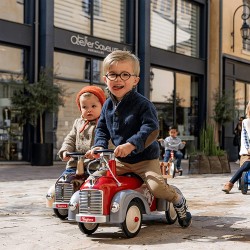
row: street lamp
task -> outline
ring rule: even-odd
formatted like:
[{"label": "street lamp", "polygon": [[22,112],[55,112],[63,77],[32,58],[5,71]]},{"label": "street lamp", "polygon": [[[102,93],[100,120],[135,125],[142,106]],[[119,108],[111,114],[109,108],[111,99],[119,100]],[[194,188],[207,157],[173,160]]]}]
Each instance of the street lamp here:
[{"label": "street lamp", "polygon": [[250,26],[247,24],[246,19],[247,21],[250,17],[250,7],[247,5],[243,4],[236,8],[233,15],[233,32],[231,34],[233,38],[233,43],[231,47],[233,50],[234,53],[234,47],[235,43],[234,41],[235,29],[234,30],[235,23],[235,15],[238,10],[243,7],[244,8],[248,8],[248,14],[243,10],[243,14],[241,16],[242,21],[243,19],[243,23],[241,29],[240,28],[242,39],[245,40],[249,39],[250,33]]}]

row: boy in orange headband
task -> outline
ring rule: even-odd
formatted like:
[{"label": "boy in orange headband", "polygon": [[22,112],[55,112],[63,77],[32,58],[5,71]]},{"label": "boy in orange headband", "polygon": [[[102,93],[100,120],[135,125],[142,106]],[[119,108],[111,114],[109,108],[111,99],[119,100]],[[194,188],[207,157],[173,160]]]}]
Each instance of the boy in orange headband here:
[{"label": "boy in orange headband", "polygon": [[[94,137],[96,125],[101,112],[102,107],[106,99],[104,91],[100,88],[96,86],[87,86],[82,88],[77,95],[76,100],[77,105],[81,113],[81,116],[75,120],[71,130],[64,140],[60,150],[59,149],[58,155],[60,159],[67,162],[66,169],[61,175],[65,180],[67,176],[76,174],[77,160],[67,155],[67,153],[72,152],[79,152],[83,153],[90,149],[93,145],[94,141]],[[55,184],[48,190],[51,195],[55,194]],[[84,158],[83,163],[84,167],[90,160]]]}]

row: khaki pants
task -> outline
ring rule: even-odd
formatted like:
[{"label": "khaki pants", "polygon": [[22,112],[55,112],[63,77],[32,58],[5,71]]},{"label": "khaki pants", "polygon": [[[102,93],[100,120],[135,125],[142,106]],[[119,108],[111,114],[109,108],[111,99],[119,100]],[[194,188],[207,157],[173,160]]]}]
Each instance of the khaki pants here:
[{"label": "khaki pants", "polygon": [[242,166],[245,162],[246,161],[250,161],[250,155],[241,155],[240,158],[240,166]]},{"label": "khaki pants", "polygon": [[[172,202],[176,200],[178,195],[177,194],[174,188],[166,184],[165,180],[162,175],[161,172],[160,168],[159,159],[150,160],[144,161],[138,163],[132,164],[121,162],[116,159],[117,165],[117,175],[121,175],[130,172],[132,172],[140,176],[143,180],[152,194],[157,198],[160,198],[165,199],[170,202]],[[98,172],[98,171],[94,173],[94,175],[105,174],[102,172]]]}]

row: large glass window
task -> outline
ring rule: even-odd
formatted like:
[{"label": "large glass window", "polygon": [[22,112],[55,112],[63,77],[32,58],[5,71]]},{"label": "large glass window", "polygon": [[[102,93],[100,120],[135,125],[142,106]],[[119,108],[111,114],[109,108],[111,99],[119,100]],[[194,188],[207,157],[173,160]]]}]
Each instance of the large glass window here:
[{"label": "large glass window", "polygon": [[13,95],[13,91],[20,86],[21,81],[22,83],[24,69],[23,58],[24,53],[23,49],[5,46],[0,44],[0,105],[0,160],[22,160],[22,128],[19,124],[19,110],[12,109],[11,102],[11,96]]},{"label": "large glass window", "polygon": [[55,74],[57,78],[62,78],[66,80],[82,81],[94,83],[103,85],[104,83],[102,75],[102,60],[95,59],[86,57],[63,53],[59,52],[55,52],[54,55],[54,64]]},{"label": "large glass window", "polygon": [[54,54],[54,65],[56,76],[60,78],[79,80],[81,81],[85,80],[89,81],[90,77],[88,67],[89,69],[89,63],[90,59],[85,57],[78,56],[64,53],[56,52]]},{"label": "large glass window", "polygon": [[19,23],[24,23],[24,0],[1,0],[0,3],[0,19],[2,19]]},{"label": "large glass window", "polygon": [[13,82],[17,83],[21,81],[23,76],[24,70],[24,53],[23,49],[16,48],[3,45],[0,44],[0,59],[1,57],[0,64],[0,98],[9,98],[12,96],[13,90],[16,86]]},{"label": "large glass window", "polygon": [[157,109],[159,118],[160,128],[160,137],[165,138],[168,134],[168,127],[174,124],[178,126],[179,136],[184,140],[188,141],[188,147],[195,146],[197,145],[197,140],[199,133],[197,124],[198,122],[198,77],[193,76],[191,75],[183,74],[157,68],[151,68],[151,94],[150,99],[155,105]]},{"label": "large glass window", "polygon": [[196,4],[191,1],[185,0],[163,0],[159,1],[151,0],[151,46],[159,48],[176,52],[182,54],[194,57],[199,57],[199,38],[200,34],[199,30],[200,12],[200,7]]},{"label": "large glass window", "polygon": [[235,108],[236,112],[235,116],[235,120],[238,121],[238,118],[242,116],[245,117],[245,109],[250,97],[250,84],[237,81],[235,83]]},{"label": "large glass window", "polygon": [[118,42],[125,42],[125,13],[126,13],[124,0],[111,0],[107,1],[99,0],[67,0],[61,1],[59,0],[55,0],[55,15],[54,22],[55,26],[61,28],[102,38]]},{"label": "large glass window", "polygon": [[54,22],[55,26],[61,28],[81,33],[87,34],[91,34],[91,25],[90,12],[89,1],[73,0],[66,0],[62,1],[58,0],[54,0]]}]

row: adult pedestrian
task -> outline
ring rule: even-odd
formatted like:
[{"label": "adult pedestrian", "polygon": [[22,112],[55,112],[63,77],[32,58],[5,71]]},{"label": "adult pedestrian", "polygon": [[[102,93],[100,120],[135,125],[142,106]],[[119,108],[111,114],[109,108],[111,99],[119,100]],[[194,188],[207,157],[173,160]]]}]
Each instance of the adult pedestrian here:
[{"label": "adult pedestrian", "polygon": [[235,163],[239,164],[240,162],[240,156],[239,152],[240,154],[241,139],[242,123],[242,122],[244,118],[242,115],[239,119],[239,120],[234,130],[235,137],[234,138],[234,146],[237,146],[238,157],[236,162]]},{"label": "adult pedestrian", "polygon": [[243,172],[250,170],[250,100],[246,108],[246,119],[243,119],[242,124],[241,139],[240,150],[239,155],[240,153],[240,167],[233,176],[230,180],[230,181],[225,183],[222,190],[223,191],[228,194],[231,190],[233,188],[234,184],[237,180],[241,178]]}]

